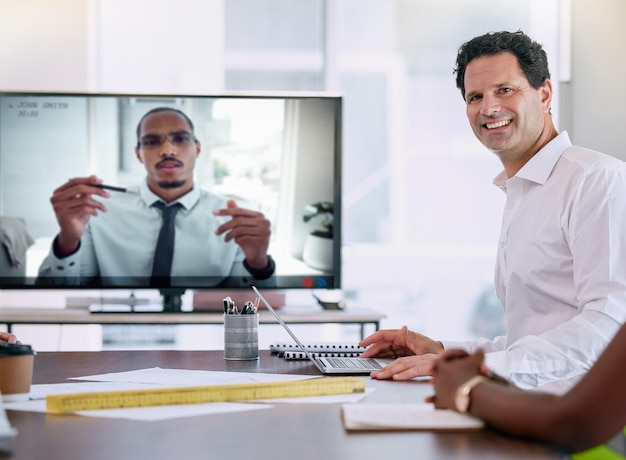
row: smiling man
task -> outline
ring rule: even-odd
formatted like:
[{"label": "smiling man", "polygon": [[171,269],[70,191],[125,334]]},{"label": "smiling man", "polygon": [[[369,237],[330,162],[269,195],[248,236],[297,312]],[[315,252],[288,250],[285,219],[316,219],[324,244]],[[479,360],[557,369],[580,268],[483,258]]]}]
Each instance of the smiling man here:
[{"label": "smiling man", "polygon": [[613,157],[572,145],[566,132],[558,133],[550,115],[553,91],[546,54],[540,45],[521,32],[496,32],[477,37],[462,45],[458,53],[456,65],[456,82],[465,101],[468,120],[478,140],[499,158],[505,170],[493,181],[507,196],[498,248],[495,272],[495,289],[506,315],[507,335],[473,342],[439,342],[407,329],[377,331],[359,344],[370,347],[362,356],[403,356],[385,368],[372,374],[374,378],[403,380],[432,373],[437,354],[445,349],[458,348],[471,352],[480,347],[486,351],[486,364],[523,388],[541,388],[547,391],[561,392],[570,388],[594,363],[626,318],[626,181],[626,164]]},{"label": "smiling man", "polygon": [[511,177],[529,161],[540,149],[557,136],[557,132],[553,124],[549,113],[552,94],[552,85],[547,76],[538,87],[534,88],[525,75],[515,55],[508,52],[492,56],[484,56],[474,59],[465,70],[465,98],[467,105],[467,115],[471,126],[479,141],[499,157],[504,166],[507,175]]},{"label": "smiling man", "polygon": [[[53,192],[51,200],[60,230],[47,257],[40,266],[38,284],[117,285],[167,287],[171,285],[240,286],[249,284],[268,285],[274,272],[274,262],[267,252],[271,233],[269,220],[260,212],[239,207],[235,201],[198,188],[194,183],[194,172],[197,159],[201,153],[201,142],[195,137],[193,123],[184,112],[170,107],[159,107],[148,112],[137,122],[135,155],[146,169],[146,180],[137,186],[110,192],[101,187],[103,181],[95,176],[71,179]],[[161,247],[161,228],[164,221],[172,222],[173,240]],[[165,263],[157,256],[170,252]]]}]

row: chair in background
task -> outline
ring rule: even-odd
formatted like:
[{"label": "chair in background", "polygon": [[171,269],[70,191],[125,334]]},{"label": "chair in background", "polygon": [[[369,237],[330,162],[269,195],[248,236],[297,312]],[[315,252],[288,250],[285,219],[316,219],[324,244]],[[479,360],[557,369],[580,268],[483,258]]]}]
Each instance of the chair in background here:
[{"label": "chair in background", "polygon": [[34,244],[34,240],[29,233],[23,220],[15,217],[0,216],[0,277],[6,277],[19,278],[11,281],[19,284],[25,282],[26,268],[26,255],[28,248]]}]

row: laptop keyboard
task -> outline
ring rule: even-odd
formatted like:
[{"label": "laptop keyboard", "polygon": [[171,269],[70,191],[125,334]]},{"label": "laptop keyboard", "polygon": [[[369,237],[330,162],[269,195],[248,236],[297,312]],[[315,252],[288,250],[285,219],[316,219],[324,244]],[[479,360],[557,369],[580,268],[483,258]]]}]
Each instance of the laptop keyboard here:
[{"label": "laptop keyboard", "polygon": [[336,368],[357,369],[369,369],[373,370],[380,369],[383,367],[374,359],[370,358],[358,358],[346,359],[331,357],[327,357],[326,360],[330,363],[332,367]]}]

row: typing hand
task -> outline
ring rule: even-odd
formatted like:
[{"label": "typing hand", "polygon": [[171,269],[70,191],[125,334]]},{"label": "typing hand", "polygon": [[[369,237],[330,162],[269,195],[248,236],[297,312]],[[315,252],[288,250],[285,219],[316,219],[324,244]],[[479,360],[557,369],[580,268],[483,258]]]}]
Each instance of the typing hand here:
[{"label": "typing hand", "polygon": [[418,355],[443,352],[443,345],[421,334],[410,331],[404,326],[398,330],[384,330],[378,331],[362,340],[358,345],[368,349],[360,356],[365,357],[390,357]]},{"label": "typing hand", "polygon": [[383,380],[389,379],[396,380],[408,380],[422,376],[429,376],[433,374],[434,366],[438,356],[434,354],[423,354],[418,356],[410,356],[398,358],[386,366],[382,369],[373,372],[369,375],[374,379]]}]

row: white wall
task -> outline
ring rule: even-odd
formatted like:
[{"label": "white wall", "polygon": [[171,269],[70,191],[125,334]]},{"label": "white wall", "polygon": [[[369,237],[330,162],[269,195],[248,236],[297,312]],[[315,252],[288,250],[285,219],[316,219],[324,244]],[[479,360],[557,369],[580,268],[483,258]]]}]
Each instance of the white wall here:
[{"label": "white wall", "polygon": [[566,91],[567,105],[571,110],[568,130],[574,143],[610,154],[626,160],[626,135],[623,112],[626,105],[626,87],[624,83],[626,72],[626,53],[623,48],[626,43],[626,28],[623,23],[626,19],[626,2],[622,0],[572,0],[572,52],[571,83]]},{"label": "white wall", "polygon": [[48,2],[40,0],[0,0],[0,85],[0,89],[11,90],[29,89],[48,90],[80,90],[87,88],[88,26],[88,7],[90,2],[82,0],[57,0]]},{"label": "white wall", "polygon": [[53,0],[0,0],[0,90],[46,90],[128,92],[204,93],[223,89],[223,76],[221,58],[223,47],[223,0]]},{"label": "white wall", "polygon": [[[115,92],[172,93],[201,94],[223,89],[222,57],[223,53],[223,0],[106,0],[98,2],[97,21],[97,58],[96,86],[99,91]],[[118,40],[121,35],[125,40]]]}]

